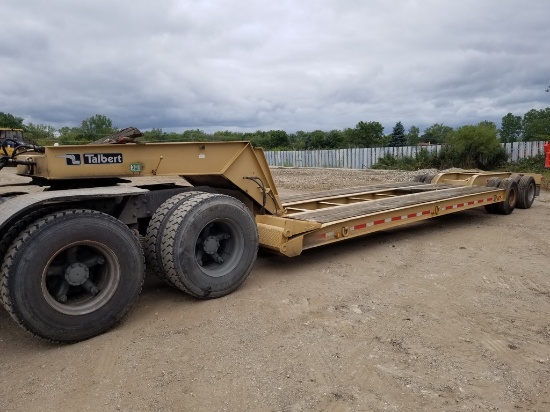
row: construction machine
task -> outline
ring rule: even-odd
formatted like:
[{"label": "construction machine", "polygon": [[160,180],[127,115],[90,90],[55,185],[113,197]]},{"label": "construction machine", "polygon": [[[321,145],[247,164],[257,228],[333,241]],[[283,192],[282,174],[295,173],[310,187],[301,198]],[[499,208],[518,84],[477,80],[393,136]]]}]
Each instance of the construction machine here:
[{"label": "construction machine", "polygon": [[23,129],[14,128],[10,128],[0,127],[0,136],[1,154],[5,156],[11,156],[13,153],[13,149],[16,144],[20,146],[23,142]]}]

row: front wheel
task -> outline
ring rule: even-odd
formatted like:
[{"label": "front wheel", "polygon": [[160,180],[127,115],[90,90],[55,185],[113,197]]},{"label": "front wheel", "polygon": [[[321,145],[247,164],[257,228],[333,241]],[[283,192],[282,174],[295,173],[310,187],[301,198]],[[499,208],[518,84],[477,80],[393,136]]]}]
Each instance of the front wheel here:
[{"label": "front wheel", "polygon": [[93,210],[73,209],[50,214],[34,222],[17,237],[6,255],[2,269],[2,290],[4,305],[13,318],[32,334],[52,341],[71,342],[86,339],[108,330],[128,312],[137,299],[143,283],[145,266],[143,252],[138,239],[128,227],[111,216]]},{"label": "front wheel", "polygon": [[226,295],[242,284],[249,274],[256,259],[258,248],[258,236],[255,221],[250,211],[238,200],[229,196],[204,193],[187,199],[168,215],[166,225],[162,235],[162,263],[169,278],[176,287],[196,297],[203,298],[214,298]]}]

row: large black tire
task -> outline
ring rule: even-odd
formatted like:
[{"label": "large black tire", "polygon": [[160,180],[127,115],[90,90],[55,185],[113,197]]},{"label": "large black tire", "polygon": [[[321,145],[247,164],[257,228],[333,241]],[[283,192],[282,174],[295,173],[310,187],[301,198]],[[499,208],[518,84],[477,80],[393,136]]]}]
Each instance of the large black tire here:
[{"label": "large black tire", "polygon": [[531,176],[523,176],[519,179],[518,188],[518,192],[517,207],[521,209],[529,209],[532,205],[534,201],[536,193],[536,186],[534,178]]},{"label": "large black tire", "polygon": [[504,215],[508,215],[512,213],[516,206],[518,198],[518,184],[514,180],[510,178],[506,178],[501,181],[498,187],[506,190],[505,197],[503,201],[496,204],[496,209],[497,213]]},{"label": "large black tire", "polygon": [[[44,207],[36,211],[26,214],[9,227],[9,228],[0,239],[0,265],[9,249],[14,241],[20,234],[23,230],[33,222],[41,217],[60,209],[57,207],[54,206],[50,207]],[[3,282],[3,273],[0,269],[0,288]],[[3,304],[3,294],[0,292],[0,304]]]},{"label": "large black tire", "polygon": [[173,285],[166,273],[162,263],[162,248],[161,239],[169,217],[172,211],[178,207],[181,203],[193,196],[202,193],[191,191],[177,194],[165,201],[155,212],[147,228],[145,239],[145,254],[147,269],[171,285]]},{"label": "large black tire", "polygon": [[419,182],[423,183],[426,176],[426,174],[419,174],[421,175],[417,175],[413,177],[413,181],[415,182]]},{"label": "large black tire", "polygon": [[258,236],[255,221],[249,209],[237,199],[224,195],[203,193],[189,198],[177,207],[169,216],[162,238],[162,263],[167,274],[172,283],[181,290],[199,298],[215,298],[223,296],[233,291],[247,278],[256,259],[258,248]]},{"label": "large black tire", "polygon": [[426,174],[424,177],[423,182],[427,184],[431,184],[433,179],[438,175],[436,174]]},{"label": "large black tire", "polygon": [[[486,186],[489,187],[498,187],[502,179],[494,177],[488,179],[487,182]],[[495,203],[490,204],[484,206],[484,207],[487,213],[494,214],[498,213],[497,212],[497,208]]]},{"label": "large black tire", "polygon": [[108,330],[128,312],[137,299],[143,283],[145,266],[143,252],[136,236],[125,224],[110,216],[93,210],[73,209],[50,214],[34,222],[16,238],[6,255],[2,268],[2,281],[1,290],[4,305],[13,318],[25,329],[35,335],[45,339],[60,342],[73,342],[89,338]]}]

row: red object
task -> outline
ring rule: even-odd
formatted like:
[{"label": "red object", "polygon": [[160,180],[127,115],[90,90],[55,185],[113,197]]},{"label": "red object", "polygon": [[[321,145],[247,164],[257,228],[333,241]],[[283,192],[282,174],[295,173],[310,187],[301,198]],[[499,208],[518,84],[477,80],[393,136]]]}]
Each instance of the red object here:
[{"label": "red object", "polygon": [[546,142],[544,145],[545,157],[545,168],[550,168],[550,142]]}]

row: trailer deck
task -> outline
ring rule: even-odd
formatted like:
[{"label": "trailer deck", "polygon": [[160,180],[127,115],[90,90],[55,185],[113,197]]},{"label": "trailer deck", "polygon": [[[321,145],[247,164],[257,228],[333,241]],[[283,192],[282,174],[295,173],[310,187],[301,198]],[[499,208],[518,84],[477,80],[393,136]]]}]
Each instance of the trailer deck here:
[{"label": "trailer deck", "polygon": [[458,186],[454,184],[429,184],[418,182],[392,182],[360,187],[286,196],[281,198],[285,213],[283,218],[272,216],[257,216],[260,245],[273,251],[289,256],[299,255],[303,250],[389,228],[446,214],[482,206],[486,206],[502,202],[506,196],[506,189],[483,186]]},{"label": "trailer deck", "polygon": [[397,189],[380,192],[377,188],[369,187],[364,187],[362,192],[334,197],[323,197],[306,201],[308,206],[315,202],[319,207],[315,209],[300,208],[305,205],[293,203],[289,206],[290,210],[297,211],[286,216],[291,219],[308,220],[326,224],[368,215],[427,204],[483,194],[483,199],[475,203],[476,207],[482,203],[495,200],[493,194],[500,194],[500,190],[484,187],[459,187],[448,185],[415,184],[410,182],[411,186],[404,185]]}]

